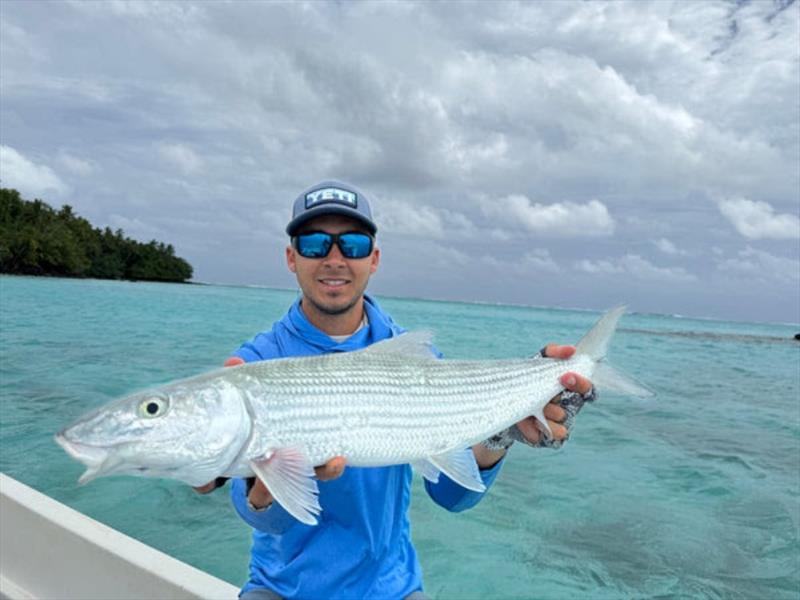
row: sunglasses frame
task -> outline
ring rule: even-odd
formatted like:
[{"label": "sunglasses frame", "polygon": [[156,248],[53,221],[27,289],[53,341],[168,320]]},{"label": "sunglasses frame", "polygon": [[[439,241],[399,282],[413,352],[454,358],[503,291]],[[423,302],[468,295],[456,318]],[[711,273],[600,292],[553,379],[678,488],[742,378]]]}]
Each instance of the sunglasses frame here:
[{"label": "sunglasses frame", "polygon": [[[322,259],[328,257],[335,244],[339,249],[339,251],[346,260],[362,260],[371,256],[375,247],[375,237],[363,231],[348,231],[335,234],[319,230],[312,230],[299,233],[291,238],[292,247],[304,258],[311,259]],[[299,248],[298,239],[303,236],[312,234],[323,234],[329,237],[331,242],[327,253],[322,256],[305,256]],[[348,257],[345,255],[340,242],[340,237],[346,235],[350,235],[355,234],[366,236],[370,240],[369,251],[364,257]]]}]

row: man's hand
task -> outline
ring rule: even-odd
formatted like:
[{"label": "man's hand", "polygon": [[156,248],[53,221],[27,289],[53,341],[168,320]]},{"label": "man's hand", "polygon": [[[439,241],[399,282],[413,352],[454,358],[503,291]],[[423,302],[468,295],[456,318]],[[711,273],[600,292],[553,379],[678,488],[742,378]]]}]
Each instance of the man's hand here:
[{"label": "man's hand", "polygon": [[[555,440],[560,441],[566,439],[569,433],[566,427],[562,424],[567,416],[566,412],[559,404],[561,393],[552,399],[545,407],[543,412]],[[545,427],[534,417],[529,417],[515,424],[526,440],[532,444],[536,444],[540,442],[545,434]],[[560,381],[566,390],[575,392],[581,395],[587,394],[593,388],[590,380],[576,373],[569,372],[561,376]],[[554,344],[547,344],[544,353],[547,358],[568,359],[575,353],[575,346],[561,346]]]},{"label": "man's hand", "polygon": [[[554,441],[559,442],[565,440],[570,433],[564,423],[567,418],[567,413],[560,403],[562,394],[557,394],[545,407],[543,412],[552,433]],[[526,442],[532,445],[536,445],[543,441],[546,429],[535,417],[530,416],[517,423],[515,427]],[[480,469],[488,469],[495,465],[506,453],[506,449],[489,449],[483,443],[473,446],[473,452]],[[560,381],[566,390],[583,395],[588,394],[592,389],[592,382],[574,372],[569,372],[561,376]],[[554,344],[548,344],[543,351],[544,356],[549,358],[564,359],[570,358],[576,351],[575,346],[561,346]],[[495,437],[510,433],[514,426]],[[508,443],[513,443],[513,434],[511,439]]]},{"label": "man's hand", "polygon": [[[273,503],[273,497],[269,491],[260,479],[256,478],[248,495],[248,500],[250,504],[254,509],[259,510],[264,509]],[[316,478],[321,481],[326,481],[335,479],[339,477],[343,474],[345,467],[345,458],[340,456],[332,459],[323,465],[315,468]]]},{"label": "man's hand", "polygon": [[[254,508],[259,510],[267,507],[273,502],[273,497],[264,484],[258,478],[254,478],[254,482],[248,495],[248,499],[250,503]],[[323,465],[315,467],[316,478],[321,481],[325,481],[335,479],[339,477],[343,474],[345,466],[345,458],[340,456],[332,459]],[[201,494],[207,494],[224,485],[227,479],[221,477],[204,485],[192,488],[197,492]],[[244,360],[238,357],[230,357],[224,363],[223,367],[230,367],[245,364]]]}]

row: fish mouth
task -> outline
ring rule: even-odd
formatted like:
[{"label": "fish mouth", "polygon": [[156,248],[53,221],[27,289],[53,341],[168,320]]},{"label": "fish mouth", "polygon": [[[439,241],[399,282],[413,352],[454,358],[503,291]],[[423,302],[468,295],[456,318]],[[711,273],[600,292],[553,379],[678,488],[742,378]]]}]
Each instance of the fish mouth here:
[{"label": "fish mouth", "polygon": [[109,459],[110,453],[108,449],[69,440],[63,431],[55,435],[55,440],[65,451],[71,457],[84,464],[87,468],[78,480],[80,484],[85,484],[110,469]]}]

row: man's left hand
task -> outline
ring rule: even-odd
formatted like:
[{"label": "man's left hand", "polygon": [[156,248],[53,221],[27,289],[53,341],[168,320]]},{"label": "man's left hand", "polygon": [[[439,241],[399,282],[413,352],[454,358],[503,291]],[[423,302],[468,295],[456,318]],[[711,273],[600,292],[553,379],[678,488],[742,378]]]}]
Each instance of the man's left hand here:
[{"label": "man's left hand", "polygon": [[[507,448],[519,435],[527,444],[535,446],[546,445],[557,448],[569,435],[567,423],[572,423],[573,419],[568,419],[567,411],[561,406],[562,392],[553,398],[545,407],[543,412],[553,437],[545,442],[545,427],[533,416],[527,417],[515,425],[484,442],[473,446],[473,451],[480,469],[492,468],[505,454]],[[593,385],[590,380],[574,372],[568,372],[561,376],[560,381],[566,391],[574,392],[582,396],[591,393]],[[543,352],[546,358],[567,359],[573,356],[576,350],[574,346],[562,346],[548,343]],[[576,397],[577,401],[572,401],[572,417],[579,409],[584,399]]]},{"label": "man's left hand", "polygon": [[[569,431],[563,424],[568,413],[559,405],[561,394],[557,394],[545,407],[543,412],[555,440],[562,441],[568,437]],[[516,426],[524,438],[531,444],[537,444],[543,439],[545,428],[536,418],[531,416],[517,423]],[[592,388],[592,382],[586,378],[574,372],[568,372],[561,376],[560,381],[566,390],[583,395],[588,394]],[[562,346],[549,343],[543,352],[546,358],[569,359],[575,352],[575,346]]]}]

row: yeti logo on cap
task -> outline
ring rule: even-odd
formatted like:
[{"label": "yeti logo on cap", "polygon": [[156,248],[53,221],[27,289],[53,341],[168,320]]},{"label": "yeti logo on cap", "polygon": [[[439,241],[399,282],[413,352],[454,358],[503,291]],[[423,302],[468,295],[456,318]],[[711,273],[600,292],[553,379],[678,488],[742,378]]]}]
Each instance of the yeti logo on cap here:
[{"label": "yeti logo on cap", "polygon": [[339,188],[331,187],[318,189],[305,195],[305,207],[308,209],[319,204],[328,203],[335,203],[347,205],[353,208],[357,208],[357,199],[356,194]]}]

